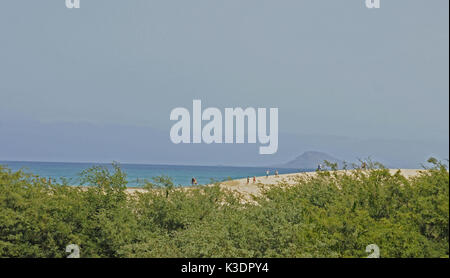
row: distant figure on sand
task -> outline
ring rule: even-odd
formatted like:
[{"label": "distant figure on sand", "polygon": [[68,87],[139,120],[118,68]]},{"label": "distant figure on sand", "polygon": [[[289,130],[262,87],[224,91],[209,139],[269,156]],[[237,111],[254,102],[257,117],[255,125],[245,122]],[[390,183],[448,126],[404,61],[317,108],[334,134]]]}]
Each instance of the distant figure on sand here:
[{"label": "distant figure on sand", "polygon": [[317,171],[321,171],[322,169],[322,168],[321,164],[318,164]]},{"label": "distant figure on sand", "polygon": [[197,185],[197,181],[194,176],[193,178],[192,176],[191,184],[193,185]]},{"label": "distant figure on sand", "polygon": [[365,170],[367,166],[366,162],[363,162],[361,167],[362,167],[363,170]]},{"label": "distant figure on sand", "polygon": [[266,178],[270,177],[269,176],[270,171],[268,170],[266,170]]},{"label": "distant figure on sand", "polygon": [[247,180],[247,184],[249,184],[250,179],[248,175]]},{"label": "distant figure on sand", "polygon": [[278,177],[278,170],[275,170],[275,176]]},{"label": "distant figure on sand", "polygon": [[253,176],[253,183],[256,183],[256,178],[257,177]]}]

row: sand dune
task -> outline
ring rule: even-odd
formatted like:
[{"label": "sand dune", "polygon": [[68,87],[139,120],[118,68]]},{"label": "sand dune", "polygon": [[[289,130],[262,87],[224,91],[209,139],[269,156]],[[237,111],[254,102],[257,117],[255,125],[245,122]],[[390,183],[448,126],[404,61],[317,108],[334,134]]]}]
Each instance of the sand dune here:
[{"label": "sand dune", "polygon": [[[301,173],[285,174],[277,176],[273,175],[266,177],[257,177],[254,184],[251,178],[250,181],[247,185],[247,179],[239,179],[225,182],[221,184],[222,187],[229,190],[236,191],[245,195],[259,195],[261,189],[267,186],[274,185],[281,183],[289,185],[295,184],[298,178],[307,177],[311,177],[315,176],[318,172],[305,172]],[[393,174],[400,170],[400,173],[407,178],[409,178],[419,174],[423,170],[415,169],[389,169],[390,173]],[[336,172],[342,173],[354,171],[355,170],[340,170]]]}]

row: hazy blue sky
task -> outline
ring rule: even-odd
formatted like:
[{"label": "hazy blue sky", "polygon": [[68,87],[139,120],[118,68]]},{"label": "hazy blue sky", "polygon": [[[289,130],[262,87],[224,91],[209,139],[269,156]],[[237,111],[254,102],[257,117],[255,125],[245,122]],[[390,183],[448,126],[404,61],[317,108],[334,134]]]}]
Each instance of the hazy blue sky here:
[{"label": "hazy blue sky", "polygon": [[42,1],[28,0],[1,0],[0,7],[0,114],[3,121],[12,121],[21,117],[49,123],[60,122],[149,126],[167,133],[173,123],[168,120],[171,109],[181,106],[191,108],[193,98],[202,99],[204,106],[229,107],[279,107],[280,132],[296,134],[315,134],[367,139],[412,140],[428,142],[448,142],[449,134],[449,57],[448,0],[381,0],[381,9],[367,9],[363,0],[188,0],[81,0],[81,10],[67,10],[63,0]]}]

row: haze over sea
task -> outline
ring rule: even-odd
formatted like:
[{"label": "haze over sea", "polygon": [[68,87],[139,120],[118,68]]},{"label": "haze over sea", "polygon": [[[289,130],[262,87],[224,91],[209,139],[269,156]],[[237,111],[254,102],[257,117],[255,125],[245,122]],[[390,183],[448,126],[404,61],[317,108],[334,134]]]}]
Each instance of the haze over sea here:
[{"label": "haze over sea", "polygon": [[[274,174],[275,169],[264,167],[242,167],[220,166],[196,166],[174,165],[157,165],[135,164],[120,164],[121,169],[127,174],[128,187],[136,187],[142,184],[145,179],[152,181],[152,177],[163,175],[167,175],[173,179],[174,184],[183,186],[190,185],[192,177],[196,178],[199,184],[207,184],[211,183],[211,178],[215,181],[222,181],[230,178],[235,179],[265,175],[266,170],[270,170],[270,174]],[[0,165],[4,166],[14,171],[23,170],[28,173],[34,174],[44,178],[50,178],[54,181],[61,182],[62,178],[67,179],[68,183],[72,185],[80,185],[80,172],[93,166],[104,166],[112,171],[112,164],[96,163],[37,162],[7,161],[0,161]],[[292,173],[304,171],[311,171],[311,169],[289,169],[281,168],[276,170],[281,174]]]}]

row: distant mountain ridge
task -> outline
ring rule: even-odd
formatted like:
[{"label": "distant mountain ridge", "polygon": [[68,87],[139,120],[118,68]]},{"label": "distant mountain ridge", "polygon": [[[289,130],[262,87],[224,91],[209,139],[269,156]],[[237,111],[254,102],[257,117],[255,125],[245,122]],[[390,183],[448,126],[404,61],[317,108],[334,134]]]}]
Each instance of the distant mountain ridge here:
[{"label": "distant mountain ridge", "polygon": [[294,159],[284,164],[280,165],[280,167],[284,168],[288,168],[311,169],[316,169],[319,164],[323,164],[325,160],[332,163],[338,163],[338,167],[342,167],[343,161],[323,152],[313,151],[307,151],[300,155]]}]

